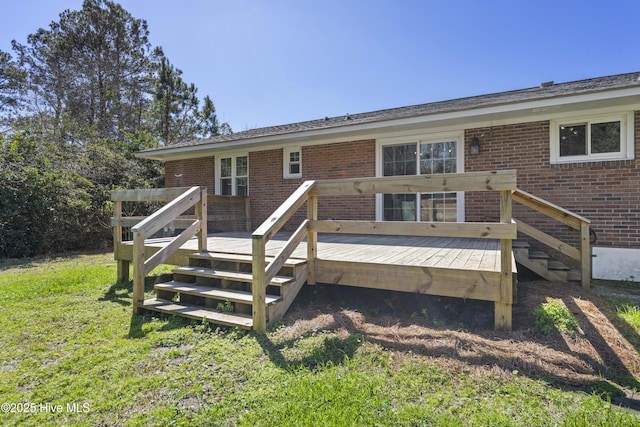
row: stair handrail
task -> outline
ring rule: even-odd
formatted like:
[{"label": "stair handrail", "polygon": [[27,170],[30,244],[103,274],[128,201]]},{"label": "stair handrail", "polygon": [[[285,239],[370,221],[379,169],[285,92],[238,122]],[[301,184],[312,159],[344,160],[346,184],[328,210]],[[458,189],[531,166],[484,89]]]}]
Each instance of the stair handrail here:
[{"label": "stair handrail", "polygon": [[[132,227],[133,239],[133,306],[134,314],[138,314],[144,302],[144,278],[152,269],[165,261],[186,242],[198,233],[198,251],[207,252],[207,195],[205,187],[194,186],[186,190],[150,216],[144,219]],[[146,259],[145,248],[145,240],[164,227],[178,219],[180,215],[195,205],[195,218],[191,224],[177,236],[173,237],[170,243]]]},{"label": "stair handrail", "polygon": [[569,244],[534,227],[519,220],[515,220],[519,231],[556,250],[580,262],[581,278],[581,286],[586,289],[590,288],[591,272],[591,263],[590,220],[541,198],[517,188],[512,193],[512,200],[532,209],[544,215],[563,223],[580,232],[580,248],[576,248]]},{"label": "stair handrail", "polygon": [[307,235],[309,221],[305,220],[298,228],[271,262],[266,266],[266,244],[298,210],[306,202],[310,199],[309,193],[315,187],[315,181],[305,181],[289,198],[274,211],[272,215],[263,222],[252,234],[252,275],[253,329],[257,332],[262,333],[266,331],[266,287],[298,245]]}]

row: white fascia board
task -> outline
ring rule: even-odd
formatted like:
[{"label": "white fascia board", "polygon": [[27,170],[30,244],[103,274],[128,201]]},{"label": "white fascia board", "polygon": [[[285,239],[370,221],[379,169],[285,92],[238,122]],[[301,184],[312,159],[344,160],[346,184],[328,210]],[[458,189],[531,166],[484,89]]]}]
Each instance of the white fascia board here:
[{"label": "white fascia board", "polygon": [[[178,147],[169,147],[146,152],[137,152],[135,157],[159,160],[176,160],[208,156],[232,150],[241,150],[252,151],[279,148],[292,143],[303,146],[308,145],[376,138],[385,129],[401,132],[403,127],[432,126],[444,126],[464,120],[466,128],[478,127],[487,121],[487,117],[492,117],[492,125],[540,120],[540,115],[562,106],[595,103],[630,98],[629,105],[640,106],[640,86],[624,89],[583,94],[562,96],[538,100],[527,101],[439,113],[406,118],[377,121],[283,134],[271,135],[240,140]],[[500,115],[519,114],[519,116],[500,120]]]}]

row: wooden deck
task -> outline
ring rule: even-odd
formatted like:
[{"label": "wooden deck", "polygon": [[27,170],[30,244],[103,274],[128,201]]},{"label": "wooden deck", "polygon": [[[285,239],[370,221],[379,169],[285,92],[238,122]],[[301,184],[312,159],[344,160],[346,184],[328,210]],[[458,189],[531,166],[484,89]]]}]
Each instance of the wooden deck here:
[{"label": "wooden deck", "polygon": [[[322,234],[318,236],[318,253],[315,262],[315,278],[317,283],[323,283],[410,292],[495,301],[500,300],[500,241],[491,239],[366,235]],[[216,252],[251,256],[252,242],[250,233],[218,233],[208,235],[207,246],[210,252]],[[198,251],[198,242],[195,238],[186,242],[166,263],[186,266],[187,255]],[[290,237],[290,233],[278,233],[266,244],[266,255],[273,258],[280,251]],[[170,238],[148,239],[144,250],[150,255],[170,243]],[[289,258],[304,260],[307,255],[306,242],[302,241]],[[132,244],[126,241],[119,251],[120,259],[132,260]],[[512,272],[516,274],[515,260],[512,256]]]}]

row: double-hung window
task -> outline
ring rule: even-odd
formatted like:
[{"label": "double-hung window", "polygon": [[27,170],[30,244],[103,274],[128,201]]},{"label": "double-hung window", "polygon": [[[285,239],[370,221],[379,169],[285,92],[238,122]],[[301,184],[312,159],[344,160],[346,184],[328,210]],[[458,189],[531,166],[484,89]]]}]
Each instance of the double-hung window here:
[{"label": "double-hung window", "polygon": [[283,176],[285,179],[290,178],[302,178],[302,152],[300,147],[288,147],[283,150],[283,163],[284,167],[283,172]]},{"label": "double-hung window", "polygon": [[245,154],[241,155],[223,155],[218,157],[216,178],[216,194],[223,195],[248,196],[248,156]]},{"label": "double-hung window", "polygon": [[633,117],[631,113],[610,115],[551,121],[550,129],[551,151],[551,163],[565,163],[633,159]]}]

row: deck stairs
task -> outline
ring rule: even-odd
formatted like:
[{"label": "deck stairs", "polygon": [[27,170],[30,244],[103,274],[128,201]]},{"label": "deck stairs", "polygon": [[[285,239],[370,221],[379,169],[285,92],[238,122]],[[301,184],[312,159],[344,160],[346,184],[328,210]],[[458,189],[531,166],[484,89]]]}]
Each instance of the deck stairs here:
[{"label": "deck stairs", "polygon": [[513,240],[513,251],[516,262],[530,270],[536,274],[549,281],[566,283],[570,281],[581,281],[581,276],[580,271],[572,269],[560,261],[552,259],[547,253],[537,250],[533,250],[527,242],[522,240]]},{"label": "deck stairs", "polygon": [[[145,300],[142,309],[176,315],[230,327],[236,327],[249,330],[253,328],[252,313],[252,259],[251,255],[208,252],[190,254],[188,266],[174,268],[173,273],[173,281],[155,284],[156,298]],[[272,323],[282,318],[307,279],[307,260],[289,259],[268,285],[266,290],[267,322]],[[267,256],[267,263],[272,260]]]}]

